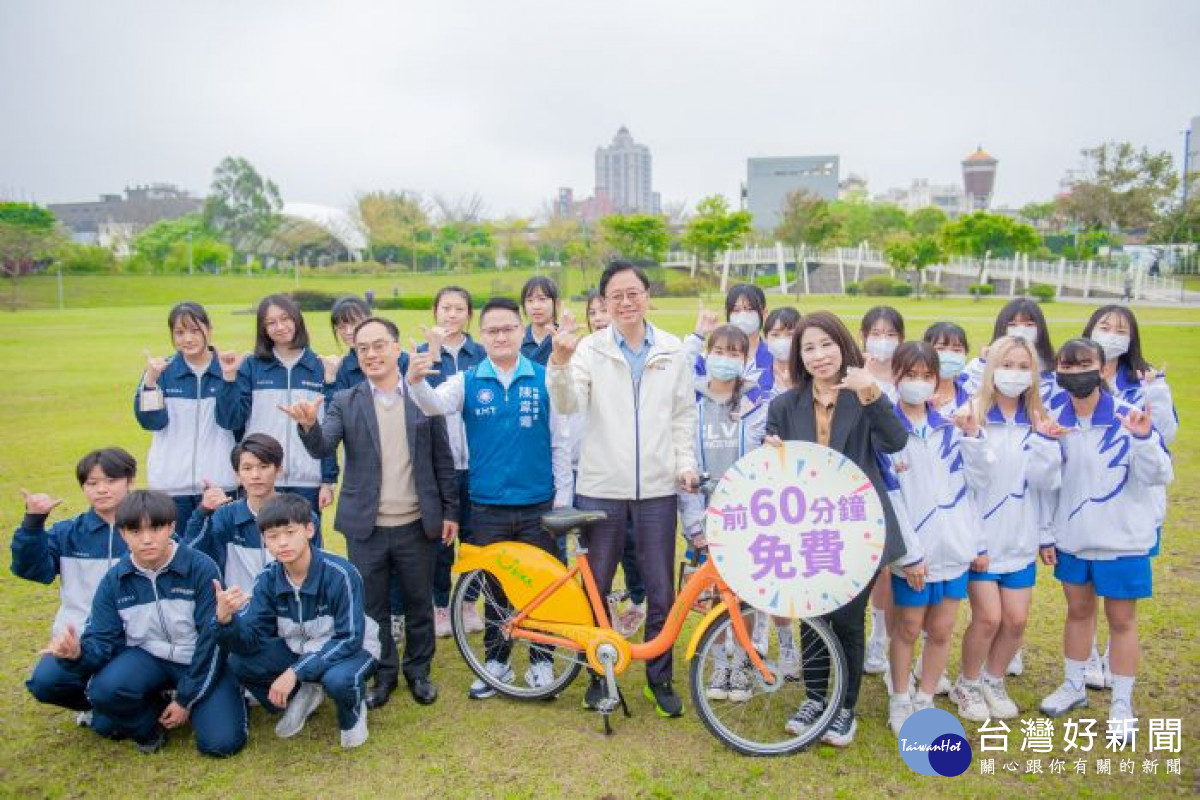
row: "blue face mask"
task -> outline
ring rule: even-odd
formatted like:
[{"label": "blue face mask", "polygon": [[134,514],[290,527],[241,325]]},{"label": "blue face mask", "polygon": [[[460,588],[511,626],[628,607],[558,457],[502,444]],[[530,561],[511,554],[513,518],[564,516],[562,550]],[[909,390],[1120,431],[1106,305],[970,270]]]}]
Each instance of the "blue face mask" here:
[{"label": "blue face mask", "polygon": [[939,376],[943,379],[951,379],[957,376],[965,369],[966,361],[966,354],[954,351],[944,350],[938,352],[939,358]]},{"label": "blue face mask", "polygon": [[744,365],[743,360],[728,356],[710,354],[705,357],[706,372],[709,376],[718,380],[733,380],[743,375]]}]

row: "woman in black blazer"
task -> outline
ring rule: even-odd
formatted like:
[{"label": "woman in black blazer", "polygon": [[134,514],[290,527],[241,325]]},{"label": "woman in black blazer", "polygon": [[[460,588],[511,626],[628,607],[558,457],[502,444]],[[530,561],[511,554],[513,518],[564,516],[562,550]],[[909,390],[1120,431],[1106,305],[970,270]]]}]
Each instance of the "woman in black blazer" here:
[{"label": "woman in black blazer", "polygon": [[[767,444],[779,444],[784,440],[819,442],[843,454],[866,473],[880,497],[885,514],[886,536],[880,564],[885,565],[906,554],[897,518],[888,498],[888,490],[876,454],[899,452],[906,444],[908,433],[894,412],[893,405],[864,367],[864,360],[850,332],[834,313],[819,311],[803,317],[794,332],[789,364],[796,386],[770,402],[766,426]],[[844,747],[852,741],[856,727],[854,712],[863,673],[865,646],[865,613],[874,577],[855,598],[843,607],[825,616],[844,649],[848,670],[845,704],[823,737],[823,742]],[[797,734],[817,720],[824,711],[824,692],[828,684],[828,667],[817,666],[810,648],[822,646],[806,627],[802,627],[801,643],[806,657],[805,677],[808,697],[788,724],[788,729]]]}]

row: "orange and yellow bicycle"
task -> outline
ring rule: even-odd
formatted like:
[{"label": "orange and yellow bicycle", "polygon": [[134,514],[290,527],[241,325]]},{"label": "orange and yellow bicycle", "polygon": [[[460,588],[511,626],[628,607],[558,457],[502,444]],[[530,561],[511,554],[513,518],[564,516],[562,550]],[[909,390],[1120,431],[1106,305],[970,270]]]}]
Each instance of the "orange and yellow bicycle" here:
[{"label": "orange and yellow bicycle", "polygon": [[[603,678],[604,697],[595,707],[604,717],[605,732],[611,732],[609,717],[620,705],[629,714],[616,680],[633,662],[655,658],[674,646],[694,606],[706,596],[716,600],[692,632],[686,649],[692,702],[705,726],[728,747],[748,755],[781,755],[797,752],[820,738],[840,708],[846,691],[846,666],[841,646],[824,620],[774,619],[743,604],[719,575],[710,558],[697,567],[678,594],[660,634],[650,641],[632,643],[614,630],[587,559],[587,525],[605,518],[604,513],[563,509],[543,516],[543,526],[557,537],[576,537],[576,562],[569,567],[538,547],[515,542],[500,542],[481,547],[461,543],[454,571],[460,575],[451,600],[451,625],[457,646],[476,677],[506,697],[529,700],[554,698],[571,684],[585,664]],[[790,719],[807,697],[824,701],[823,713],[803,726]],[[467,634],[463,614],[470,605],[483,605],[484,634]]]}]

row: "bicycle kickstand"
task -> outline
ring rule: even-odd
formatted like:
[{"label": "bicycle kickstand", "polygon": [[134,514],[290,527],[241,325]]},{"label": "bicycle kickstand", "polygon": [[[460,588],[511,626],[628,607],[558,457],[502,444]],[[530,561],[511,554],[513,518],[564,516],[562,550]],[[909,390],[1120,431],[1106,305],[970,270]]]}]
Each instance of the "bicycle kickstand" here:
[{"label": "bicycle kickstand", "polygon": [[632,717],[623,694],[616,682],[614,668],[617,656],[615,651],[611,651],[603,645],[597,655],[604,665],[604,678],[606,686],[605,696],[600,702],[598,708],[603,717],[605,735],[610,736],[614,733],[609,717],[619,703],[626,718]]}]

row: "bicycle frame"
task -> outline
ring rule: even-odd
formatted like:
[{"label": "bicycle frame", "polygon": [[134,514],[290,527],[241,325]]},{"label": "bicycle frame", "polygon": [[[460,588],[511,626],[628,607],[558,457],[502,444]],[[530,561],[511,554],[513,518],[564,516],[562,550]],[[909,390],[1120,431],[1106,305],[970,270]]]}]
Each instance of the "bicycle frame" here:
[{"label": "bicycle frame", "polygon": [[[709,588],[715,587],[729,611],[736,641],[748,655],[751,662],[767,683],[773,683],[775,678],[754,646],[737,597],[719,575],[711,559],[704,562],[693,574],[676,597],[661,631],[651,640],[640,643],[629,642],[612,628],[585,551],[580,552],[573,567],[540,591],[506,626],[509,637],[579,651],[587,651],[589,643],[599,638],[623,643],[628,652],[629,660],[646,661],[660,656],[669,650],[677,640],[691,608],[700,595]],[[588,600],[598,624],[593,626],[534,621],[540,631],[524,627],[524,623],[539,605],[577,575],[581,576]],[[623,658],[617,672],[624,671],[629,661]],[[504,576],[495,575],[502,587],[505,582]]]}]

